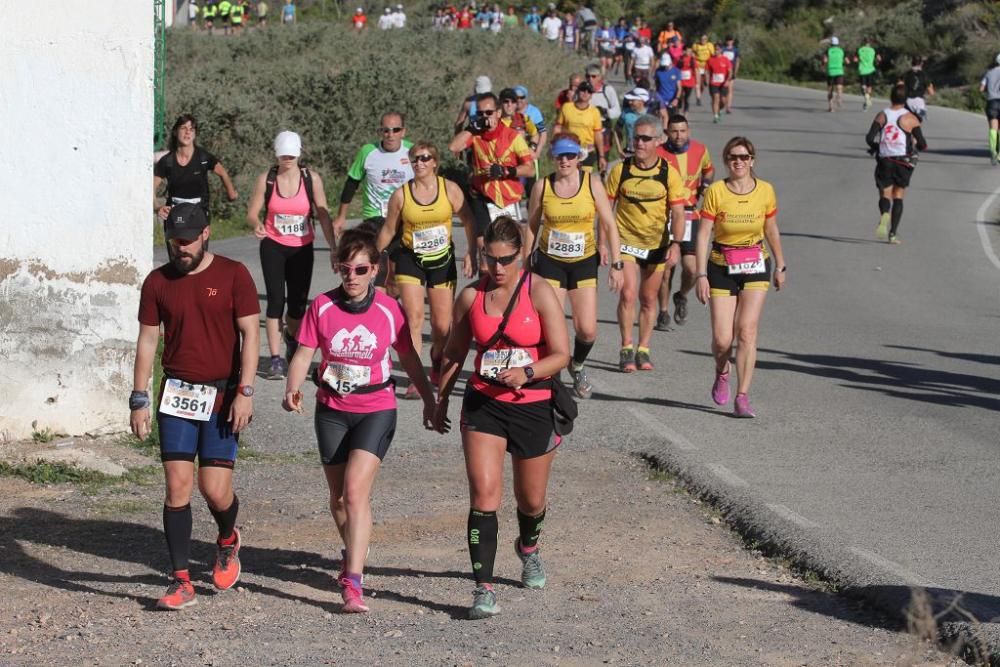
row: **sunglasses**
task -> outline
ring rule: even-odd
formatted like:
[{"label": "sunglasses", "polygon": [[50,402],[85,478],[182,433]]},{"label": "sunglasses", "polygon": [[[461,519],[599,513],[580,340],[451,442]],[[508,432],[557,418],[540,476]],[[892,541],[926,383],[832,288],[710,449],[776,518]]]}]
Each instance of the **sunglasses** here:
[{"label": "sunglasses", "polygon": [[727,158],[728,161],[733,162],[739,161],[740,162],[747,162],[751,160],[754,156],[748,153],[746,154],[740,153],[742,154],[730,154]]},{"label": "sunglasses", "polygon": [[580,155],[577,153],[560,153],[555,155],[556,160],[568,160],[577,159]]},{"label": "sunglasses", "polygon": [[519,100],[524,100],[528,98],[525,96],[517,96],[518,101]]},{"label": "sunglasses", "polygon": [[401,127],[382,127],[378,129],[380,132],[390,134],[396,134],[401,132],[405,129]]},{"label": "sunglasses", "polygon": [[496,257],[486,254],[484,256],[486,263],[490,267],[495,267],[498,263],[502,266],[507,266],[513,263],[521,257],[520,253],[515,253],[507,256]]},{"label": "sunglasses", "polygon": [[340,264],[338,270],[342,276],[347,277],[353,273],[354,275],[361,276],[367,275],[374,265],[369,264],[364,264],[355,266],[344,264]]},{"label": "sunglasses", "polygon": [[640,142],[645,143],[652,142],[656,137],[649,135],[644,135],[638,134],[634,136],[634,141],[639,144]]},{"label": "sunglasses", "polygon": [[496,114],[496,109],[480,109],[479,108],[478,113],[484,116],[492,116],[495,112]]},{"label": "sunglasses", "polygon": [[587,77],[585,78],[592,79],[600,78],[600,74],[589,74],[585,76]]},{"label": "sunglasses", "polygon": [[414,156],[414,161],[424,163],[434,160],[433,156],[429,154],[423,154]]},{"label": "sunglasses", "polygon": [[502,99],[501,102],[503,104],[516,104],[517,100],[513,98]]}]

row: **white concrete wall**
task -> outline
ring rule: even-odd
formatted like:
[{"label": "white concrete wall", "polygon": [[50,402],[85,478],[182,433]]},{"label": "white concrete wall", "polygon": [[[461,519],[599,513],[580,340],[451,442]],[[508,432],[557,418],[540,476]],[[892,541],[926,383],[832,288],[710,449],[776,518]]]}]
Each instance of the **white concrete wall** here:
[{"label": "white concrete wall", "polygon": [[0,439],[31,436],[32,427],[74,434],[127,427],[127,403],[137,325],[139,285],[152,266],[152,214],[153,6],[149,0],[131,0],[102,7],[83,0],[18,3],[2,1],[3,19],[0,23],[0,176],[4,197],[0,212]]}]

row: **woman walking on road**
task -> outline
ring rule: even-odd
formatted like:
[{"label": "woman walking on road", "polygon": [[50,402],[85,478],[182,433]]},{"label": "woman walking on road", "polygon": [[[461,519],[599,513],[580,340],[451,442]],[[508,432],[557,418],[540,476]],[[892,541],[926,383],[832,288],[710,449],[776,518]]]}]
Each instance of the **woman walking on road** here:
[{"label": "woman walking on road", "polygon": [[352,229],[344,233],[336,256],[337,268],[343,280],[340,287],[315,297],[298,331],[298,347],[290,365],[283,406],[286,411],[304,412],[301,388],[317,347],[323,356],[316,373],[319,387],[316,396],[315,428],[322,462],[330,494],[330,510],[344,544],[342,571],[339,576],[346,614],[370,611],[363,598],[362,575],[371,535],[372,522],[370,496],[377,472],[394,436],[396,425],[396,401],[391,375],[390,347],[396,350],[400,363],[424,401],[424,423],[429,429],[434,415],[434,394],[412,344],[407,318],[396,301],[373,287],[379,255],[370,233]]},{"label": "woman walking on road", "polygon": [[551,402],[552,384],[569,361],[569,345],[563,310],[550,284],[522,268],[522,235],[517,222],[503,215],[488,226],[483,237],[487,274],[477,283],[464,289],[457,300],[450,337],[444,353],[439,401],[433,425],[440,432],[448,430],[448,400],[473,340],[476,345],[475,371],[467,383],[461,411],[461,431],[470,491],[470,509],[466,531],[476,586],[469,618],[485,618],[499,613],[498,595],[493,586],[493,572],[498,540],[498,510],[501,504],[504,452],[511,452],[519,534],[513,547],[522,564],[521,582],[526,588],[543,588],[546,579],[537,544],[546,511],[546,492],[555,452],[562,440],[554,432]]},{"label": "woman walking on road", "polygon": [[699,302],[711,304],[712,350],[715,361],[715,378],[711,393],[715,404],[723,405],[729,402],[730,360],[734,339],[738,341],[736,364],[738,384],[734,407],[735,417],[756,417],[747,399],[756,360],[758,325],[774,268],[774,287],[781,291],[786,281],[786,267],[777,224],[777,204],[774,190],[770,183],[756,178],[753,169],[755,157],[754,145],[746,137],[732,137],[725,147],[722,155],[728,171],[728,177],[712,184],[705,194],[697,240],[697,258],[696,291]]},{"label": "woman walking on road", "polygon": [[[550,150],[556,163],[555,172],[533,187],[529,202],[529,222],[532,238],[538,235],[538,248],[533,256],[532,270],[553,285],[562,307],[568,294],[572,308],[575,337],[571,370],[575,395],[583,399],[591,397],[593,388],[583,366],[597,339],[597,288],[599,263],[607,265],[610,256],[609,287],[614,292],[620,292],[623,282],[623,270],[618,233],[610,203],[598,174],[582,172],[579,158],[582,148],[575,134],[562,133],[555,136]],[[601,241],[600,245],[594,231],[595,214],[600,223]]]},{"label": "woman walking on road", "polygon": [[[301,140],[298,134],[284,130],[275,138],[275,152],[278,164],[258,177],[248,206],[247,219],[260,243],[260,256],[267,297],[266,330],[270,361],[266,374],[268,379],[282,379],[287,375],[288,363],[295,351],[295,337],[307,306],[314,261],[313,241],[315,236],[313,217],[318,219],[330,249],[336,247],[322,180],[317,172],[299,166],[298,161],[301,151]],[[280,355],[281,322],[288,302],[285,335],[286,352],[284,360]],[[265,212],[263,225],[259,219],[262,208]]]},{"label": "woman walking on road", "polygon": [[[473,217],[457,184],[438,175],[438,152],[435,146],[427,142],[417,142],[408,152],[415,177],[396,190],[389,199],[386,220],[377,237],[376,244],[379,251],[384,251],[399,232],[402,246],[395,259],[395,273],[403,308],[408,318],[412,340],[418,358],[421,352],[425,297],[429,300],[431,333],[431,380],[435,385],[439,380],[440,360],[451,324],[455,284],[458,276],[451,229],[453,216],[457,213],[463,221],[469,251],[463,259],[463,274],[467,278],[474,276],[474,252],[476,241]],[[404,397],[410,399],[418,398],[416,387],[411,384]]]}]

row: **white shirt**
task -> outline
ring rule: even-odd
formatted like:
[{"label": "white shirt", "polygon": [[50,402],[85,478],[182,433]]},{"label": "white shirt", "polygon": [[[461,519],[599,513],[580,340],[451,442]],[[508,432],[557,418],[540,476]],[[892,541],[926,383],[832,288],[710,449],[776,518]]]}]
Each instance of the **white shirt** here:
[{"label": "white shirt", "polygon": [[394,20],[391,14],[384,14],[379,17],[378,23],[378,27],[383,30],[387,30],[393,27]]},{"label": "white shirt", "polygon": [[392,22],[393,27],[398,28],[404,28],[406,23],[406,17],[405,13],[401,11],[398,11],[391,14]]},{"label": "white shirt", "polygon": [[634,61],[634,67],[642,69],[649,69],[655,56],[653,49],[649,45],[637,46],[632,54]]},{"label": "white shirt", "polygon": [[558,40],[562,26],[562,21],[560,18],[553,16],[549,16],[544,19],[541,25],[542,31],[545,37],[550,40]]}]

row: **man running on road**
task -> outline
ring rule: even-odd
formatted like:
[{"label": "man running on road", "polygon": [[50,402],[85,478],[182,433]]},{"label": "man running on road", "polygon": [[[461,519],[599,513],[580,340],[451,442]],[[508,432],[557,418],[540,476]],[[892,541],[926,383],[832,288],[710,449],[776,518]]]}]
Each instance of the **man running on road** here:
[{"label": "man running on road", "polygon": [[[173,611],[197,604],[188,567],[192,528],[191,498],[194,482],[196,456],[198,485],[217,524],[217,556],[211,579],[218,590],[230,589],[240,577],[240,533],[235,527],[239,503],[231,485],[239,434],[250,422],[253,412],[252,400],[259,353],[259,306],[256,287],[245,265],[207,251],[210,229],[205,212],[197,203],[172,206],[165,227],[166,243],[172,246],[171,261],[149,273],[142,286],[138,318],[140,325],[129,406],[131,433],[144,440],[152,430],[150,408],[155,406],[159,429],[160,451],[166,482],[163,522],[174,580],[156,606]],[[148,391],[162,323],[163,327],[162,381],[156,406]]]},{"label": "man running on road", "polygon": [[989,136],[989,145],[991,157],[991,164],[995,166],[998,164],[998,149],[1000,145],[998,141],[998,126],[1000,126],[1000,53],[995,58],[995,64],[984,76],[981,81],[980,89],[986,96],[986,107],[985,111],[988,122]]},{"label": "man running on road", "polygon": [[872,45],[870,37],[865,37],[862,46],[857,50],[855,61],[858,66],[858,71],[862,92],[865,98],[863,105],[863,111],[866,111],[871,105],[871,98],[877,66],[881,62],[882,58],[876,51]]},{"label": "man running on road", "polygon": [[845,53],[837,36],[833,36],[830,40],[830,45],[823,57],[823,62],[827,69],[828,85],[828,112],[832,113],[841,107],[845,72],[844,68],[845,58]]},{"label": "man running on road", "polygon": [[907,108],[906,88],[902,86],[895,86],[890,95],[891,106],[877,114],[866,136],[870,154],[877,155],[875,179],[880,195],[878,203],[881,218],[876,232],[879,239],[888,239],[889,244],[899,244],[897,233],[903,211],[903,198],[910,181],[916,163],[917,151],[927,150],[927,144],[923,136],[919,118]]},{"label": "man running on road", "polygon": [[721,46],[717,46],[714,54],[708,61],[706,65],[706,71],[709,84],[713,114],[713,122],[718,123],[721,119],[721,114],[728,90],[728,84],[731,79],[733,70],[733,64],[722,52]]},{"label": "man running on road", "polygon": [[936,93],[935,89],[924,70],[925,60],[923,56],[914,56],[911,60],[911,70],[904,75],[902,80],[906,93],[906,108],[916,115],[921,123],[925,121],[927,114],[925,97],[933,97]]},{"label": "man running on road", "polygon": [[[687,317],[687,295],[696,285],[696,242],[700,213],[697,207],[699,198],[712,182],[714,175],[714,169],[707,146],[690,138],[690,129],[686,116],[675,114],[670,117],[666,130],[667,140],[657,151],[678,173],[683,180],[687,196],[684,206],[684,234],[681,240],[681,279],[679,289],[673,296],[675,323],[683,326]],[[669,305],[671,284],[675,269],[671,268],[664,280],[659,292],[659,311],[655,328],[660,331],[669,331]]]}]

